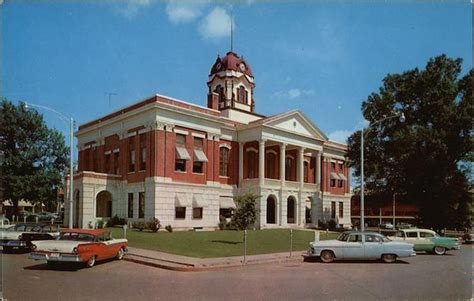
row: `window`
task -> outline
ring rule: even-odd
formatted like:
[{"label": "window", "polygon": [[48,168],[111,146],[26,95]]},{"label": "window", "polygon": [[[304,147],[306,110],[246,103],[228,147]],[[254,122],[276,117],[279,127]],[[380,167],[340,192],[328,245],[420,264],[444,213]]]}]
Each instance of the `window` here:
[{"label": "window", "polygon": [[224,90],[222,86],[219,85],[215,88],[214,92],[218,94],[219,94],[219,107],[223,107],[225,104],[225,99]]},{"label": "window", "polygon": [[233,209],[231,208],[220,208],[219,211],[219,216],[222,217],[227,218],[231,218],[233,214]]},{"label": "window", "polygon": [[403,231],[398,231],[395,236],[397,237],[404,238],[405,238],[405,235]]},{"label": "window", "polygon": [[330,187],[335,187],[336,185],[336,180],[334,179],[330,179]]},{"label": "window", "polygon": [[276,178],[275,169],[275,167],[276,157],[274,153],[271,152],[266,154],[266,159],[265,163],[266,170],[265,177],[268,178]]},{"label": "window", "polygon": [[140,135],[140,170],[146,170],[146,138],[145,133],[141,134]]},{"label": "window", "polygon": [[249,151],[248,153],[247,151],[247,170],[248,178],[253,178],[257,177],[256,166],[257,158],[257,153],[253,151]]},{"label": "window", "polygon": [[[195,157],[193,163],[193,173],[203,173],[203,166],[204,162],[200,159]],[[203,140],[202,138],[194,137],[193,141],[194,147],[195,150],[199,150],[202,151],[203,149]]]},{"label": "window", "polygon": [[362,242],[361,235],[355,234],[351,234],[353,235],[349,235],[349,237],[348,241],[351,242]]},{"label": "window", "polygon": [[133,204],[134,198],[133,193],[128,193],[128,218],[133,218]]},{"label": "window", "polygon": [[120,164],[119,159],[120,159],[119,152],[115,152],[114,155],[114,168],[113,172],[114,174],[118,174],[120,173],[120,169],[119,168]]},{"label": "window", "polygon": [[338,187],[341,188],[343,187],[343,180],[338,180]]},{"label": "window", "polygon": [[175,218],[178,219],[185,219],[186,213],[186,207],[175,207]]},{"label": "window", "polygon": [[344,169],[344,164],[343,163],[339,163],[339,172],[342,173],[343,173]]},{"label": "window", "polygon": [[[186,171],[186,159],[178,156],[175,161],[175,171],[179,171],[184,172]],[[181,134],[176,134],[176,144],[177,148],[182,148],[186,149],[186,136]],[[179,153],[176,154],[179,155]]]},{"label": "window", "polygon": [[222,176],[228,177],[229,175],[228,169],[229,165],[229,158],[230,150],[226,147],[221,147],[220,150],[220,157],[219,159],[220,169],[219,173],[221,177]]},{"label": "window", "polygon": [[420,232],[420,237],[422,238],[426,238],[433,237],[435,236],[431,233],[427,232]]},{"label": "window", "polygon": [[331,171],[335,171],[336,167],[336,163],[335,162],[331,162]]},{"label": "window", "polygon": [[109,153],[105,155],[105,173],[110,173],[110,169],[111,157],[110,153]]},{"label": "window", "polygon": [[308,181],[309,169],[309,163],[306,161],[304,161],[304,182],[307,183],[308,183],[309,179]]},{"label": "window", "polygon": [[193,208],[193,219],[202,219],[203,215],[203,208],[201,207],[197,207],[199,208]]},{"label": "window", "polygon": [[143,192],[139,192],[139,218],[144,218],[145,216],[145,193]]},{"label": "window", "polygon": [[133,136],[134,137],[129,137],[129,172],[134,172],[135,170],[135,148],[134,143],[135,137]]},{"label": "window", "polygon": [[248,93],[243,86],[241,86],[238,88],[237,101],[244,104],[247,104],[247,97]]},{"label": "window", "polygon": [[418,233],[416,232],[406,232],[406,236],[410,238],[416,238],[418,237]]},{"label": "window", "polygon": [[339,218],[343,218],[343,202],[339,202]]},{"label": "window", "polygon": [[93,165],[92,170],[95,171],[99,171],[98,160],[98,152],[96,147],[93,147]]},{"label": "window", "polygon": [[365,241],[368,242],[372,242],[377,243],[382,242],[382,241],[381,237],[380,237],[376,235],[365,235]]},{"label": "window", "polygon": [[292,180],[291,174],[292,175],[293,162],[293,158],[289,157],[286,157],[285,162],[285,180],[289,180],[288,181]]},{"label": "window", "polygon": [[334,219],[335,219],[335,216],[336,212],[335,214],[336,208],[336,202],[332,201],[331,204],[331,218]]}]

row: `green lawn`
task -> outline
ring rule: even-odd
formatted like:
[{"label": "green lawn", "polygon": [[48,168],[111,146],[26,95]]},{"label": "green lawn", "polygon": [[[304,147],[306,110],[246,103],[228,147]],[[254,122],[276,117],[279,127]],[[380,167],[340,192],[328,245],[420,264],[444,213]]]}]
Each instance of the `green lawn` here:
[{"label": "green lawn", "polygon": [[[193,257],[204,258],[236,256],[242,255],[244,246],[243,241],[243,231],[176,231],[171,233],[162,231],[155,233],[147,231],[141,232],[134,230],[127,230],[127,238],[131,247],[160,251],[175,254]],[[290,251],[290,230],[286,229],[273,229],[271,230],[248,230],[248,255],[282,252]],[[293,251],[299,251],[306,250],[310,241],[314,240],[314,231],[293,230]],[[123,230],[120,228],[109,228],[112,232],[114,237],[119,238],[123,237]],[[336,238],[338,234],[325,233],[321,233],[320,240]]]}]

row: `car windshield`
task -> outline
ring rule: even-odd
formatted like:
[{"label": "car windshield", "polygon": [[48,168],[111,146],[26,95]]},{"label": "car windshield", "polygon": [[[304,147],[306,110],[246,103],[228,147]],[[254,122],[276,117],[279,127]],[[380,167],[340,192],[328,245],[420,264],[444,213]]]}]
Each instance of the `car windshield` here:
[{"label": "car windshield", "polygon": [[80,241],[91,242],[95,241],[95,236],[94,236],[90,234],[81,233],[71,232],[67,232],[65,233],[61,233],[61,234],[58,239],[59,240],[69,240]]},{"label": "car windshield", "polygon": [[337,238],[338,241],[347,241],[348,234],[346,233],[341,233]]}]

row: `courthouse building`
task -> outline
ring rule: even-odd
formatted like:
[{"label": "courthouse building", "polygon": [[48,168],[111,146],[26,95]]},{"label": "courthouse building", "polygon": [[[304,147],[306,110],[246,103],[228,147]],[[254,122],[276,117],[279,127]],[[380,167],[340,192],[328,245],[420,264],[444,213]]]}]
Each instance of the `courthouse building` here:
[{"label": "courthouse building", "polygon": [[[80,126],[76,134],[78,141],[78,172],[74,178],[74,201],[73,206],[74,226],[87,227],[101,219],[107,219],[115,215],[132,221],[147,220],[157,217],[163,225],[171,225],[174,229],[216,228],[221,216],[229,217],[236,205],[233,200],[236,195],[251,192],[261,196],[258,202],[259,214],[257,228],[300,227],[317,225],[318,221],[336,220],[339,225],[347,226],[351,223],[350,211],[349,170],[345,163],[346,145],[329,141],[326,135],[303,113],[296,110],[265,117],[255,112],[256,102],[254,98],[255,81],[249,64],[234,52],[229,52],[223,57],[218,57],[212,66],[207,83],[209,89],[206,107],[157,94]],[[66,202],[65,217],[69,214],[69,202]]]}]

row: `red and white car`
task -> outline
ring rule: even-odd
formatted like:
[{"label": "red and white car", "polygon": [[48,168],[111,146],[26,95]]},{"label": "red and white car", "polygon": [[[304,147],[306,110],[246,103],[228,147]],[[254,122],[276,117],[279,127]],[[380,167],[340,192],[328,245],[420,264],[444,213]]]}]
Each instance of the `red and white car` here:
[{"label": "red and white car", "polygon": [[46,260],[49,265],[60,262],[80,262],[85,263],[87,267],[92,267],[98,261],[113,258],[121,260],[127,250],[128,243],[127,239],[113,239],[109,230],[103,229],[64,229],[56,240],[47,240],[33,241],[29,258],[36,260]]}]

